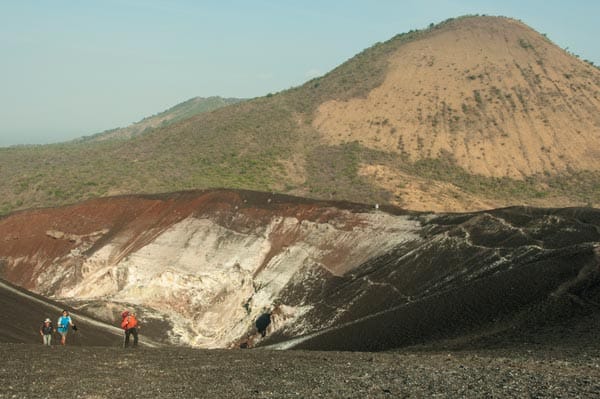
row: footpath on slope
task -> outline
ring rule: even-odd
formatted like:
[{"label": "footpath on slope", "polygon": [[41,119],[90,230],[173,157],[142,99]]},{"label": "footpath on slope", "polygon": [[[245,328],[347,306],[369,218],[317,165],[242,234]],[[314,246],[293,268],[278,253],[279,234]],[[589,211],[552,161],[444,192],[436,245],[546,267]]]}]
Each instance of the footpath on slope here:
[{"label": "footpath on slope", "polygon": [[[42,320],[49,316],[55,323],[64,308],[69,308],[40,297],[0,280],[0,304],[5,309],[5,313],[9,313],[5,320],[14,320],[11,325],[3,324],[0,328],[0,341],[18,343],[39,341],[39,330]],[[100,345],[117,346],[121,344],[123,335],[123,330],[117,327],[95,319],[75,310],[70,310],[70,314],[79,329],[76,333],[72,331],[67,339],[68,345]],[[144,336],[140,341],[141,346],[157,347],[161,345]]]}]

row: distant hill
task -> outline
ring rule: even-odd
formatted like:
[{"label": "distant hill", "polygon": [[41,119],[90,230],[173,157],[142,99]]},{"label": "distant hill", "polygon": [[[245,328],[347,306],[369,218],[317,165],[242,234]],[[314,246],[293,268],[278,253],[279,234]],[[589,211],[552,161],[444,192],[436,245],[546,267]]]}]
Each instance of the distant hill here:
[{"label": "distant hill", "polygon": [[167,126],[179,121],[201,113],[213,111],[218,108],[237,103],[244,100],[235,98],[225,98],[214,96],[206,98],[200,97],[195,97],[172,107],[167,110],[152,116],[145,118],[138,122],[126,127],[113,129],[90,136],[84,137],[83,140],[89,140],[96,141],[112,139],[123,139],[130,138],[145,133],[154,128]]},{"label": "distant hill", "polygon": [[600,69],[563,50],[521,22],[509,18],[472,16],[448,20],[427,29],[408,32],[365,50],[325,75],[289,90],[221,108],[153,128],[142,135],[120,140],[95,140],[46,146],[0,149],[0,212],[77,202],[86,198],[127,193],[152,193],[215,187],[239,188],[278,192],[314,198],[392,204],[414,210],[459,211],[485,209],[518,204],[560,207],[578,205],[598,206],[600,193]]}]

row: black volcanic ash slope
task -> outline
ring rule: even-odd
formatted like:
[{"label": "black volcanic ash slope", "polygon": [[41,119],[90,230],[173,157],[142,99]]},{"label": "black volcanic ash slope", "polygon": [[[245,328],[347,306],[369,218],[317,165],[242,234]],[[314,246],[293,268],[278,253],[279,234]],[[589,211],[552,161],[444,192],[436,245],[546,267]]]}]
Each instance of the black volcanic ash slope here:
[{"label": "black volcanic ash slope", "polygon": [[[0,279],[0,306],[2,313],[0,328],[0,343],[41,343],[41,338],[39,334],[39,330],[43,320],[47,317],[51,319],[55,328],[62,309],[70,309],[64,305],[51,301],[20,288],[15,287]],[[83,346],[119,346],[121,342],[121,332],[117,329],[80,314],[71,312],[71,316],[78,329],[77,331],[70,331],[67,340],[68,345]],[[58,344],[59,340],[56,334],[53,338],[53,344]]]},{"label": "black volcanic ash slope", "polygon": [[[529,341],[551,344],[560,340],[557,333],[570,336],[570,343],[600,342],[597,330],[600,326],[600,210],[590,209],[547,210],[524,208],[507,208],[488,212],[434,216],[425,223],[422,240],[401,246],[381,257],[368,262],[344,277],[323,276],[312,283],[312,292],[301,297],[319,298],[314,309],[305,317],[315,325],[322,324],[327,329],[290,341],[286,347],[333,350],[382,350],[449,339],[468,339],[485,337],[501,345],[504,333],[517,340],[526,332]],[[287,300],[291,302],[303,291],[299,286],[289,290]],[[270,338],[270,344],[291,338],[284,333]],[[570,331],[570,325],[579,326],[578,331]]]}]

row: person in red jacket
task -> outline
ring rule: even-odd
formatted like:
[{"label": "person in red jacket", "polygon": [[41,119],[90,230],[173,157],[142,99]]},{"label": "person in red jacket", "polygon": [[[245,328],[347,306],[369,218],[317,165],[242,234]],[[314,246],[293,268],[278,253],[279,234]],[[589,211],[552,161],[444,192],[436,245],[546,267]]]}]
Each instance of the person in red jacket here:
[{"label": "person in red jacket", "polygon": [[129,345],[130,335],[133,335],[133,348],[137,347],[138,343],[138,330],[140,327],[137,319],[135,314],[125,310],[121,315],[122,319],[121,323],[121,327],[125,332],[124,344],[124,348],[127,348]]}]

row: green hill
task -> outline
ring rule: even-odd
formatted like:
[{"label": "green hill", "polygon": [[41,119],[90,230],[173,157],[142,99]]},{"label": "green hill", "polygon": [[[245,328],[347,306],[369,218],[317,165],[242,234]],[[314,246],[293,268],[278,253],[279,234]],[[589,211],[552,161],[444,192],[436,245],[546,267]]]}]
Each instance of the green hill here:
[{"label": "green hill", "polygon": [[[600,148],[599,121],[600,101],[583,102],[571,89],[588,98],[600,98],[600,71],[560,49],[518,21],[496,17],[464,17],[443,22],[428,29],[404,33],[385,42],[375,44],[322,77],[295,88],[188,117],[186,112],[141,134],[131,134],[129,138],[106,137],[61,144],[0,149],[0,212],[5,213],[20,209],[71,203],[92,197],[132,193],[150,193],[216,187],[237,188],[280,192],[308,197],[394,204],[409,208],[442,211],[472,210],[518,204],[545,206],[597,205],[600,197],[600,168],[589,148]],[[504,160],[489,157],[512,152],[511,141],[522,143],[521,128],[532,125],[536,130],[527,136],[542,140]],[[519,55],[510,63],[493,63],[492,56],[497,46],[508,46],[509,53]],[[482,48],[491,48],[487,54],[477,47],[448,48],[447,43],[460,43],[461,38],[477,37]],[[410,82],[419,82],[417,89],[404,86],[407,67],[418,73]],[[411,59],[415,45],[432,49],[421,59]],[[552,104],[557,94],[545,81],[561,88],[563,106]],[[509,171],[524,156],[525,162],[520,176]],[[574,146],[561,154],[563,136]],[[461,92],[467,85],[478,85],[469,93]],[[357,111],[345,112],[342,107],[356,106]],[[560,129],[550,126],[555,119],[560,122]],[[415,126],[401,119],[409,115]],[[479,164],[464,161],[482,161],[481,169],[475,169]],[[445,61],[456,52],[460,58]],[[564,106],[579,113],[563,112]],[[519,80],[509,80],[519,73]],[[465,148],[452,146],[465,143]]]},{"label": "green hill", "polygon": [[244,100],[233,98],[225,98],[215,96],[207,98],[196,97],[176,105],[158,114],[145,118],[138,122],[126,127],[113,129],[90,136],[82,138],[82,140],[88,140],[97,141],[118,138],[130,138],[147,132],[158,127],[165,127],[184,119],[203,113],[212,111],[219,108],[239,102]]}]

